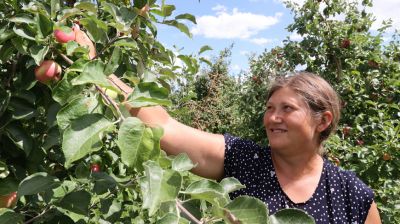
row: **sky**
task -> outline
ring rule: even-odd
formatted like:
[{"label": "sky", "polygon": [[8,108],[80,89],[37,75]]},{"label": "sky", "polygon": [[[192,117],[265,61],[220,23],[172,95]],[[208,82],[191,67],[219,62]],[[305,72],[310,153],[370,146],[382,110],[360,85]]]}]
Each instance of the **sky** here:
[{"label": "sky", "polygon": [[[211,59],[218,55],[219,51],[233,44],[230,68],[230,74],[237,74],[241,71],[247,71],[249,66],[248,63],[248,57],[253,54],[258,55],[262,53],[265,49],[270,49],[281,44],[286,37],[290,36],[292,40],[298,40],[301,36],[288,32],[285,28],[293,22],[293,16],[289,10],[287,10],[281,0],[169,0],[165,0],[165,4],[172,4],[177,7],[172,16],[174,16],[184,13],[190,13],[196,17],[197,25],[185,20],[185,23],[193,34],[192,39],[175,28],[163,25],[158,27],[158,40],[171,50],[175,45],[181,48],[181,53],[186,54],[196,54],[203,45],[208,45],[214,50],[205,52],[201,56]],[[394,28],[400,29],[400,17],[398,13],[400,10],[400,0],[375,0],[371,12],[376,16],[377,22],[373,25],[373,29],[377,28],[383,19],[392,18]],[[300,4],[305,0],[293,0]]]}]

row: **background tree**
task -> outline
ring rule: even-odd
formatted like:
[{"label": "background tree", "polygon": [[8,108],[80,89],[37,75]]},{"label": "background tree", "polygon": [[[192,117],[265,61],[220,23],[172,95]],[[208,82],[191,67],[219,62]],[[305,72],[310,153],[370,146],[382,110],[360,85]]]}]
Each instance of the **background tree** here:
[{"label": "background tree", "polygon": [[[287,0],[286,5],[292,12],[295,21],[287,27],[288,31],[302,35],[302,40],[294,41],[287,38],[281,47],[275,47],[249,59],[250,71],[241,76],[241,82],[236,82],[234,94],[223,92],[219,94],[231,96],[224,99],[224,105],[229,105],[230,121],[220,121],[232,125],[227,131],[239,136],[251,139],[263,145],[267,144],[262,119],[265,109],[266,92],[271,81],[277,76],[288,75],[300,68],[320,75],[331,83],[341,97],[343,110],[338,132],[325,144],[328,158],[338,165],[354,171],[370,186],[374,189],[375,197],[384,223],[400,223],[400,164],[398,160],[400,156],[400,118],[400,53],[399,32],[394,32],[390,41],[385,41],[384,37],[389,35],[390,21],[385,21],[378,30],[370,30],[375,17],[367,9],[372,6],[372,1],[317,0],[306,0],[302,6]],[[200,111],[214,111],[209,113],[219,113],[216,108],[208,104],[203,104]],[[196,113],[199,108],[189,109],[187,114]],[[227,129],[222,125],[222,129],[213,129],[223,134]],[[206,118],[199,127],[209,124]],[[191,85],[197,85],[195,81]]]},{"label": "background tree", "polygon": [[[160,127],[150,127],[134,117],[130,117],[124,105],[128,103],[137,107],[157,105],[170,106],[170,83],[180,74],[191,78],[198,72],[200,61],[209,62],[198,55],[175,54],[158,42],[156,24],[171,25],[191,37],[189,30],[182,20],[197,23],[191,14],[182,14],[172,17],[175,6],[153,0],[129,1],[113,1],[5,0],[0,3],[0,223],[190,223],[265,223],[269,220],[266,205],[257,199],[244,196],[231,200],[227,194],[243,187],[235,178],[226,178],[219,182],[201,178],[188,172],[195,166],[185,154],[167,156],[160,148],[160,141],[163,131]],[[301,211],[292,209],[277,213],[273,216],[272,223],[285,223],[286,218],[295,216],[300,223],[312,223],[312,218]],[[109,78],[113,73],[135,89],[124,102],[120,89],[114,86]],[[73,33],[78,29],[83,30],[95,44],[95,48],[78,44],[76,39],[85,37]],[[220,93],[218,83],[209,99],[219,98]],[[184,66],[175,66],[178,58],[184,61]],[[199,54],[210,47],[205,46],[200,49]],[[219,67],[213,74],[222,74]]]}]

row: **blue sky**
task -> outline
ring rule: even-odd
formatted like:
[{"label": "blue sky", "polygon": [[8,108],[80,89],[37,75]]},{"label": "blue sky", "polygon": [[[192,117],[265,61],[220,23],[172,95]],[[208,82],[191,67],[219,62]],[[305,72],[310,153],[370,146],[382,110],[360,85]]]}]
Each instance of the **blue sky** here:
[{"label": "blue sky", "polygon": [[[261,53],[265,50],[281,44],[282,40],[289,36],[293,39],[300,39],[299,35],[288,33],[285,28],[293,21],[293,17],[288,9],[287,10],[280,0],[175,0],[166,0],[165,4],[172,4],[176,6],[173,16],[185,13],[189,13],[195,16],[197,21],[197,25],[190,22],[186,23],[189,27],[193,35],[191,39],[177,29],[162,25],[158,27],[158,40],[171,49],[176,45],[183,48],[182,53],[188,54],[195,53],[204,45],[210,45],[214,50],[205,52],[203,56],[210,58],[217,55],[219,51],[229,46],[233,43],[230,71],[231,75],[248,69],[248,55],[253,54],[257,55]],[[383,19],[392,18],[394,21],[394,27],[400,29],[400,19],[397,12],[400,11],[400,0],[376,0],[372,11],[379,22]],[[293,0],[301,4],[304,0]]]}]

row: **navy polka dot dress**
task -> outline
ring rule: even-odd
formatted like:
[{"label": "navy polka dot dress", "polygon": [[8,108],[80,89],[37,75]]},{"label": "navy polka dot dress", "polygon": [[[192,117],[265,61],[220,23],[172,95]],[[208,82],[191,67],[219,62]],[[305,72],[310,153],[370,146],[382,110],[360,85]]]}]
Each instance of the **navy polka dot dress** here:
[{"label": "navy polka dot dress", "polygon": [[360,224],[365,222],[370,207],[374,197],[373,191],[360,180],[356,176],[353,172],[342,170],[324,158],[323,171],[316,190],[308,201],[301,203],[293,203],[281,188],[275,173],[269,148],[263,148],[251,141],[240,139],[225,133],[225,159],[224,163],[225,177],[234,177],[247,187],[231,194],[232,198],[242,195],[247,195],[256,197],[265,202],[268,206],[270,214],[273,214],[279,210],[286,208],[295,208],[302,209],[310,215],[314,217],[316,223],[343,223]]}]

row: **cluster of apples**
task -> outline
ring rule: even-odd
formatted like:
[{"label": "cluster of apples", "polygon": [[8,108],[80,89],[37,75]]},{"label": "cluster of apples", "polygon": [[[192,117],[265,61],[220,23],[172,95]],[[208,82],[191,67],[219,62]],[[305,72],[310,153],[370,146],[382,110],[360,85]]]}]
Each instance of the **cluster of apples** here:
[{"label": "cluster of apples", "polygon": [[[40,82],[46,84],[52,81],[59,81],[61,76],[61,72],[62,70],[59,64],[52,60],[45,60],[41,62],[41,64],[37,67],[36,67],[34,71],[36,79]],[[74,29],[77,27],[73,27],[72,30],[65,30],[68,32],[64,32],[66,31],[60,29],[56,29],[53,34],[55,38],[56,41],[60,43],[66,43],[70,41],[74,41],[76,37],[75,38],[75,34]]]}]

